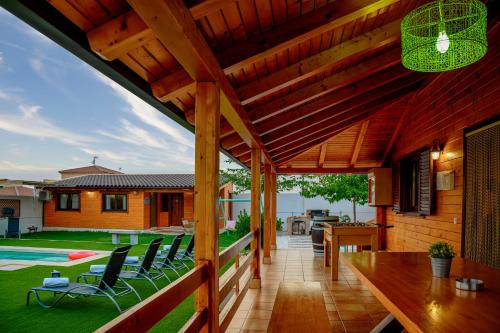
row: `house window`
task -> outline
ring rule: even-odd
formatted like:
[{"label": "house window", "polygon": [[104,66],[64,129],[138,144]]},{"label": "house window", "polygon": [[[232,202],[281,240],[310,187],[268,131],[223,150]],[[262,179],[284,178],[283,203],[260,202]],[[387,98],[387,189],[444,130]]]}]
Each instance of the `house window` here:
[{"label": "house window", "polygon": [[169,210],[169,195],[166,193],[162,193],[161,196],[161,212],[168,212]]},{"label": "house window", "polygon": [[430,157],[430,150],[426,149],[414,153],[402,159],[399,164],[399,193],[395,193],[394,199],[395,203],[395,211],[405,213],[412,213],[425,216],[431,214],[432,198],[432,161]]},{"label": "house window", "polygon": [[127,195],[125,194],[104,194],[103,197],[103,210],[106,211],[127,211]]},{"label": "house window", "polygon": [[57,206],[58,210],[79,210],[80,208],[80,194],[78,193],[58,193],[57,198]]}]

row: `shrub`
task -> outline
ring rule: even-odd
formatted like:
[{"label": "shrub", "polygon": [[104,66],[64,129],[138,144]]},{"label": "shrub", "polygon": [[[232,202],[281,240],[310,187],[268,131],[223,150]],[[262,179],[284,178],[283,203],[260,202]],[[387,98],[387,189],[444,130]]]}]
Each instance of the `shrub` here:
[{"label": "shrub", "polygon": [[430,258],[435,258],[450,259],[454,257],[455,253],[453,247],[449,244],[443,241],[440,241],[433,244],[429,247],[428,253]]},{"label": "shrub", "polygon": [[239,238],[241,238],[250,232],[250,216],[245,209],[239,212],[239,213],[236,220],[235,230],[238,237]]},{"label": "shrub", "polygon": [[277,218],[276,223],[276,230],[279,231],[283,231],[284,223],[284,222],[281,218]]}]

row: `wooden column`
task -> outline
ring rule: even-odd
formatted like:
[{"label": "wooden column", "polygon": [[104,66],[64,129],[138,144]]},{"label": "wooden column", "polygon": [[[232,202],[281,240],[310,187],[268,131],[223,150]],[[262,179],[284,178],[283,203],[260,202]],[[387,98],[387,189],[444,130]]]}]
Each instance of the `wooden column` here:
[{"label": "wooden column", "polygon": [[277,248],[276,241],[277,233],[276,229],[277,217],[277,176],[276,172],[273,171],[271,175],[271,222],[272,220],[271,227],[271,248],[272,250]]},{"label": "wooden column", "polygon": [[253,274],[252,280],[250,284],[250,288],[256,289],[261,287],[260,266],[260,231],[261,209],[260,210],[261,178],[261,149],[253,147],[251,151],[251,231],[257,231],[256,236],[251,244],[251,249],[256,251],[252,264]]},{"label": "wooden column", "polygon": [[269,163],[265,163],[264,166],[264,213],[263,234],[264,238],[263,251],[263,264],[271,264],[271,257],[270,253],[271,247],[271,242],[272,212],[271,201],[272,183],[271,166]]},{"label": "wooden column", "polygon": [[208,263],[208,281],[195,292],[196,306],[197,310],[208,309],[208,324],[200,331],[205,332],[219,332],[219,288],[218,269],[219,263],[218,238],[219,234],[218,217],[219,173],[219,122],[220,118],[219,101],[219,89],[216,83],[197,83],[195,109],[196,114],[195,137],[195,192],[194,196],[195,242],[196,265],[202,262]]},{"label": "wooden column", "polygon": [[378,231],[378,249],[383,250],[387,249],[386,248],[386,231],[385,227],[379,227],[382,226],[386,226],[387,222],[386,217],[386,207],[376,207],[376,222],[379,226]]}]

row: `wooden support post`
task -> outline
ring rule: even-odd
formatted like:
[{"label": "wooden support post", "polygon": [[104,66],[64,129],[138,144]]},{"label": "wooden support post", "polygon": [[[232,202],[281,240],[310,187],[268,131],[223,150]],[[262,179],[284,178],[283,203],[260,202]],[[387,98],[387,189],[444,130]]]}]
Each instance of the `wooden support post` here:
[{"label": "wooden support post", "polygon": [[194,196],[195,242],[196,265],[206,261],[208,265],[208,281],[199,287],[195,294],[197,311],[207,307],[208,313],[208,324],[200,331],[205,332],[219,332],[219,284],[218,271],[219,267],[218,234],[219,229],[218,220],[219,170],[219,122],[220,118],[219,101],[219,89],[216,83],[197,83],[195,109],[196,115],[195,138],[195,192]]},{"label": "wooden support post", "polygon": [[277,175],[275,171],[273,171],[271,175],[271,183],[272,181],[271,188],[271,222],[272,220],[271,227],[271,249],[273,250],[277,248],[277,232],[276,228],[277,222]]},{"label": "wooden support post", "polygon": [[264,238],[263,251],[263,264],[271,264],[271,257],[270,253],[271,247],[271,233],[272,221],[271,200],[272,184],[271,165],[265,162],[264,167],[264,213],[263,234]]},{"label": "wooden support post", "polygon": [[260,268],[260,240],[261,234],[260,230],[261,212],[260,205],[261,183],[261,149],[253,147],[251,151],[251,231],[253,232],[257,231],[254,239],[251,244],[251,249],[255,250],[255,254],[252,265],[253,275],[252,280],[250,284],[250,288],[255,289],[260,289],[261,285]]}]

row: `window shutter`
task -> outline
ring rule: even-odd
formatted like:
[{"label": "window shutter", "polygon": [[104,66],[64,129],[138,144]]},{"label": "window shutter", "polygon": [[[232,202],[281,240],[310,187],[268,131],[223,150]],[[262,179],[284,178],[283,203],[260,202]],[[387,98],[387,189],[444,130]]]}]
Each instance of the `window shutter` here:
[{"label": "window shutter", "polygon": [[432,187],[433,179],[432,160],[430,156],[430,149],[425,149],[420,153],[419,170],[419,187],[418,210],[419,215],[431,215],[432,207]]},{"label": "window shutter", "polygon": [[397,213],[401,212],[400,195],[400,161],[393,163],[392,170],[392,180],[393,206],[393,211]]}]

